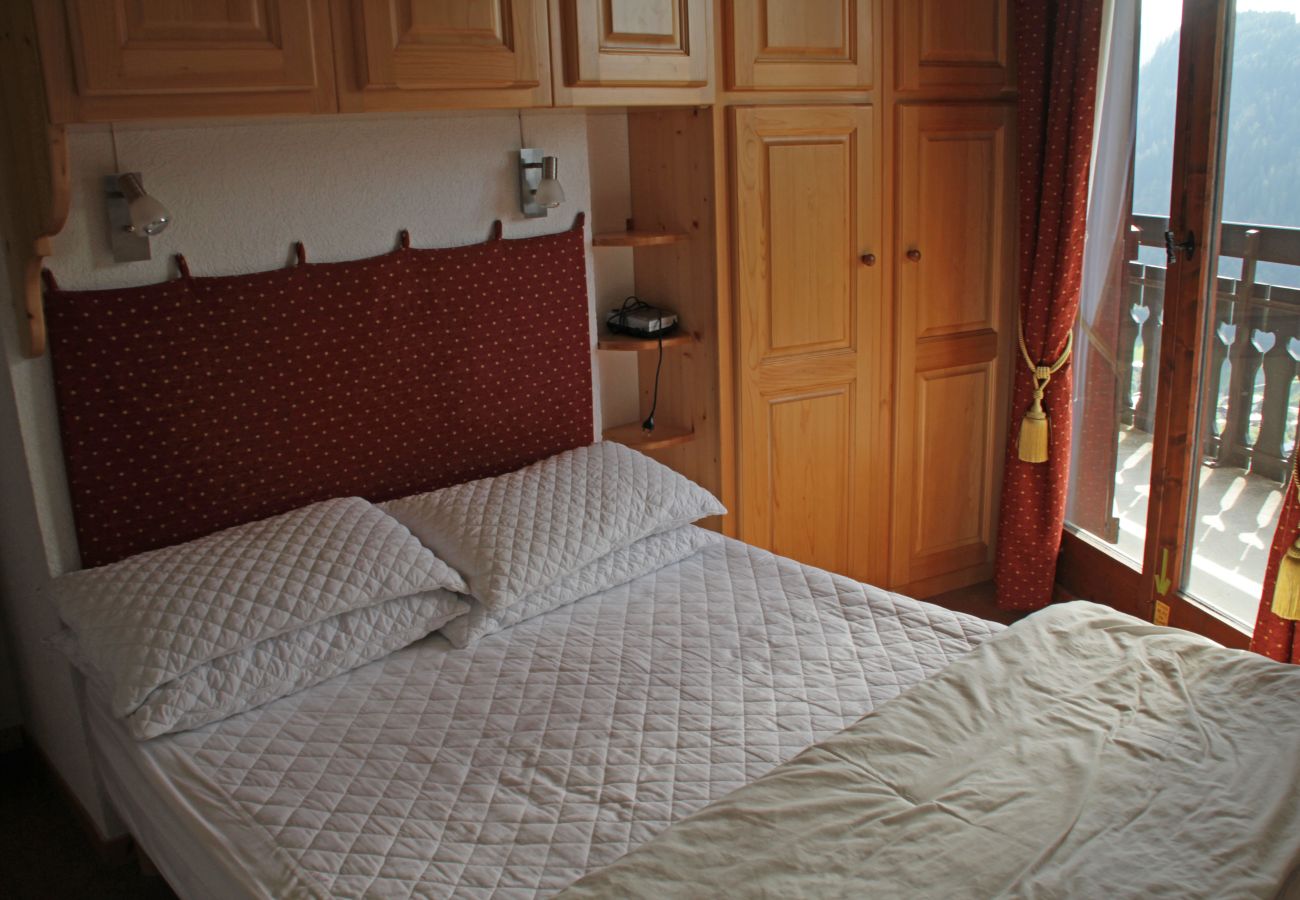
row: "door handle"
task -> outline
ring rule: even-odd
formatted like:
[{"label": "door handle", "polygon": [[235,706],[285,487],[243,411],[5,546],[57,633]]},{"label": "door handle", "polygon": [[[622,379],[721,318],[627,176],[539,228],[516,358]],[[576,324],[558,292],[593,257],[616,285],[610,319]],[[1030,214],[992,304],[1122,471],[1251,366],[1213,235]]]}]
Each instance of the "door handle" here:
[{"label": "door handle", "polygon": [[1180,250],[1186,254],[1186,258],[1190,260],[1194,255],[1196,245],[1194,232],[1188,231],[1186,240],[1177,243],[1175,239],[1175,232],[1171,230],[1165,230],[1164,235],[1167,262],[1170,266],[1178,262]]},{"label": "door handle", "polygon": [[865,253],[861,255],[860,259],[863,265],[868,266],[874,266],[877,260],[876,255],[872,253]]},{"label": "door handle", "polygon": [[921,250],[913,248],[908,250],[905,255],[908,260],[914,262],[919,262],[922,257]]}]

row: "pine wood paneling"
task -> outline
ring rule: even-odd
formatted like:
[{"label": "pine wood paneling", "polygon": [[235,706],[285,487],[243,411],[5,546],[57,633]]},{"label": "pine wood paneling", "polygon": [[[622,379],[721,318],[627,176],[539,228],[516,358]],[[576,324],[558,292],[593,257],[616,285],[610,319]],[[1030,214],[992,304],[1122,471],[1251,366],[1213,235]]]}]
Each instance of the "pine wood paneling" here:
[{"label": "pine wood paneling", "polygon": [[882,300],[881,267],[863,264],[863,255],[880,253],[881,188],[875,111],[867,106],[737,108],[733,111],[736,266],[735,273],[739,353],[740,479],[739,537],[777,552],[867,580],[883,581],[887,575],[888,456],[887,373],[880,364],[888,355],[887,311]]},{"label": "pine wood paneling", "polygon": [[[693,428],[694,436],[691,442],[654,451],[650,455],[709,489],[733,512],[735,508],[734,468],[725,462],[735,453],[732,435],[724,429],[734,422],[731,413],[731,366],[723,356],[727,349],[728,315],[726,303],[717,296],[716,179],[713,112],[697,108],[639,109],[628,113],[629,161],[633,221],[638,229],[686,234],[686,239],[663,245],[639,246],[633,250],[636,295],[679,312],[682,328],[693,337],[688,345],[667,350],[661,378],[657,419],[665,424]],[[642,416],[649,408],[657,353],[638,353]],[[713,520],[703,524],[731,531],[730,524]],[[601,298],[601,309],[608,307],[608,298]]]},{"label": "pine wood paneling", "polygon": [[1011,106],[908,106],[899,106],[895,252],[898,334],[893,569],[893,583],[920,594],[984,579],[991,573],[999,482],[1006,425],[1005,403],[1013,301],[1011,258]]},{"label": "pine wood paneling", "polygon": [[704,103],[712,99],[712,0],[551,0],[552,48],[557,64],[555,75],[555,98],[558,105],[583,103],[627,105],[632,104]]},{"label": "pine wood paneling", "polygon": [[473,3],[449,3],[442,0],[332,0],[335,29],[335,63],[340,77],[339,106],[344,111],[422,109],[444,107],[500,107],[548,105],[551,97],[547,11],[546,0],[479,0]]},{"label": "pine wood paneling", "polygon": [[328,0],[66,0],[62,2],[36,2],[51,114],[56,121],[92,121],[187,116],[326,112],[335,109]]},{"label": "pine wood paneling", "polygon": [[896,4],[897,42],[897,84],[900,91],[932,90],[947,94],[986,93],[1013,89],[1015,76],[1012,64],[1012,36],[1010,24],[1010,0],[901,0]]},{"label": "pine wood paneling", "polygon": [[873,26],[876,19],[872,0],[729,0],[725,3],[728,87],[735,90],[772,90],[867,89],[873,84],[874,59]]}]

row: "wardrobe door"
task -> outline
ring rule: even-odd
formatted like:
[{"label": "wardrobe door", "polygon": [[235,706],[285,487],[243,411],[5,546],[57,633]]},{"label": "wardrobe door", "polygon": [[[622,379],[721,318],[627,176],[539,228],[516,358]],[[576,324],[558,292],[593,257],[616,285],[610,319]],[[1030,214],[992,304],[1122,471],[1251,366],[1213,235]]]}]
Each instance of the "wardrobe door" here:
[{"label": "wardrobe door", "polygon": [[896,4],[898,40],[898,88],[902,91],[917,91],[929,89],[966,94],[975,91],[986,93],[1015,89],[1011,59],[1010,0],[905,0]]},{"label": "wardrobe door", "polygon": [[873,85],[873,32],[876,4],[871,0],[726,0],[728,87],[737,90],[867,89]]},{"label": "wardrobe door", "polygon": [[795,559],[866,580],[884,579],[888,478],[887,410],[883,401],[886,309],[881,297],[880,192],[875,111],[867,106],[808,108],[736,108],[733,112],[739,392],[739,538]]},{"label": "wardrobe door", "polygon": [[903,106],[899,108],[896,247],[898,347],[896,426],[893,583],[906,592],[929,594],[990,577],[1002,459],[1006,440],[1006,405],[1013,323],[1012,197],[1012,128],[1014,109],[1010,106]]},{"label": "wardrobe door", "polygon": [[340,108],[344,111],[454,107],[544,106],[550,102],[549,35],[545,0],[478,0],[472,3],[453,3],[442,0],[333,0],[336,63],[340,74]]},{"label": "wardrobe door", "polygon": [[555,90],[557,103],[705,103],[713,96],[704,90],[711,80],[711,0],[551,0],[553,31],[552,39],[557,63]]},{"label": "wardrobe door", "polygon": [[100,121],[116,119],[331,111],[335,104],[330,53],[330,20],[326,0],[125,0],[51,0],[35,3],[53,117],[57,121]]}]

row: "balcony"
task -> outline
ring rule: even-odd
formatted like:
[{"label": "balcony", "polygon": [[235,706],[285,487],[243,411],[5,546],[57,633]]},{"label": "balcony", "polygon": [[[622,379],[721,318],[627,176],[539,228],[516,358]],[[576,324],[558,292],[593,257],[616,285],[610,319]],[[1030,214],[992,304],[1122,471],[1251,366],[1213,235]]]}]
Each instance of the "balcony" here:
[{"label": "balcony", "polygon": [[[1244,625],[1254,624],[1269,545],[1297,442],[1300,380],[1300,287],[1269,283],[1268,278],[1300,284],[1300,229],[1226,223],[1222,227],[1215,325],[1209,347],[1207,396],[1214,398],[1214,416],[1203,421],[1202,458],[1192,536],[1190,589],[1199,599]],[[1093,484],[1110,480],[1111,516],[1094,516],[1095,524],[1084,526],[1130,559],[1141,559],[1146,526],[1156,385],[1164,299],[1165,268],[1148,260],[1163,260],[1164,218],[1136,215],[1131,220],[1116,341],[1115,453]],[[1087,520],[1086,510],[1071,518]]]}]

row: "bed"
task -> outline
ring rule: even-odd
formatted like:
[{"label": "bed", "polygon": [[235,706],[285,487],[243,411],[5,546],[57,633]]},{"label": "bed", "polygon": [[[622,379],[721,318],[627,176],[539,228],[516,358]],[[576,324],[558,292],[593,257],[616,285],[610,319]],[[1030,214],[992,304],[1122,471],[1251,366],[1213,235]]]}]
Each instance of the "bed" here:
[{"label": "bed", "polygon": [[[898,823],[916,814],[862,790],[875,757],[929,773],[942,746],[958,798],[980,797],[985,769],[1007,770],[1008,811],[1054,804],[1053,775],[1089,798],[1087,769],[1010,765],[1010,749],[1048,750],[1057,734],[989,727],[990,698],[1028,696],[1007,714],[1031,724],[1045,685],[1107,684],[1128,665],[1164,674],[1127,691],[1095,691],[1058,710],[1063,735],[1102,745],[1119,733],[1106,717],[1140,709],[1153,683],[1178,722],[1166,746],[1195,746],[1197,737],[1250,734],[1251,753],[1196,770],[1214,778],[1235,760],[1252,760],[1250,787],[1212,808],[1246,837],[1226,846],[1271,848],[1264,863],[1225,884],[1229,893],[1258,897],[1285,886],[1300,858],[1296,671],[1130,620],[1083,615],[1034,656],[1018,651],[1055,621],[1040,614],[1006,629],[790,561],[692,525],[724,512],[709,492],[632,450],[592,441],[590,338],[582,224],[559,235],[441,250],[402,249],[371,259],[95,293],[52,292],[47,304],[63,443],[84,570],[61,577],[51,594],[68,629],[60,641],[88,677],[88,728],[103,787],[141,846],[182,897],[541,896],[569,889],[577,896],[858,893],[865,878],[916,896],[961,894],[931,861],[946,850]],[[1212,656],[1215,665],[1267,683],[1234,726],[1230,691],[1207,707],[1181,665]],[[1001,848],[956,829],[947,848],[976,872]],[[1104,868],[1113,857],[1061,841],[1046,849]],[[1061,885],[1006,882],[991,893],[1062,896]],[[966,808],[943,793],[924,813],[960,818]],[[1170,757],[1153,751],[1133,771],[1150,781]],[[893,847],[905,847],[908,864],[871,869]],[[1186,848],[1176,840],[1160,845],[1175,871]],[[1079,654],[1101,634],[1138,636]],[[507,335],[482,323],[518,320],[527,327]],[[1164,808],[1156,828],[1175,834],[1180,820]],[[1123,819],[1143,810],[1120,802],[1106,814]],[[846,843],[846,816],[864,831]]]},{"label": "bed", "polygon": [[684,561],[515,626],[459,651],[438,635],[296,695],[204,728],[139,743],[94,703],[91,734],[107,791],[152,860],[182,897],[538,896],[555,892],[592,869],[612,862],[664,828],[766,772],[943,667],[1002,627],[868,587],[720,537]]}]

